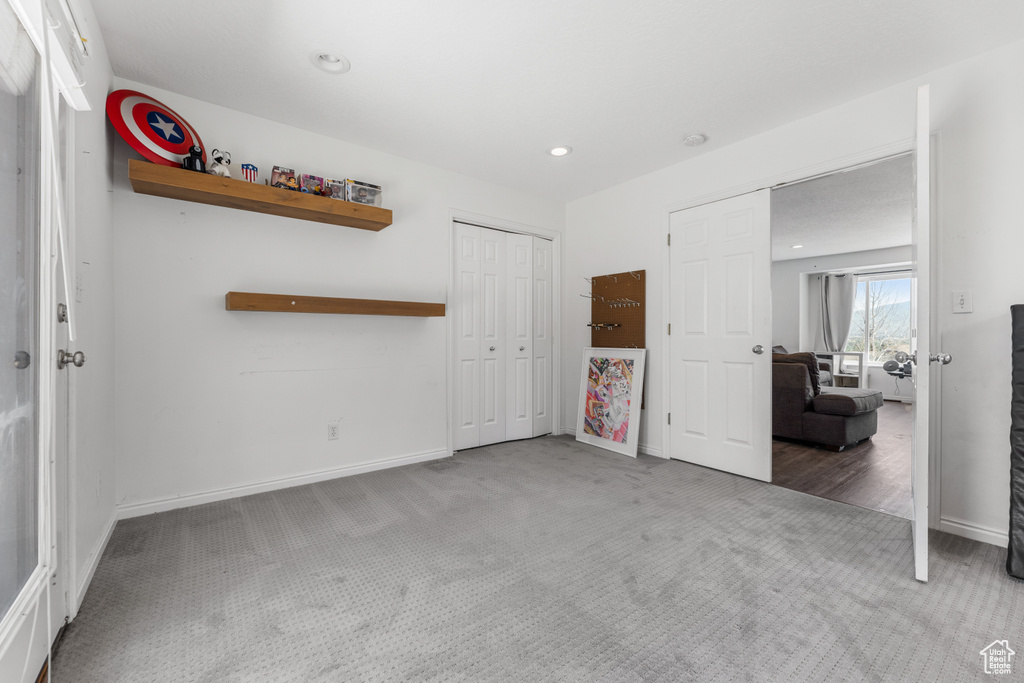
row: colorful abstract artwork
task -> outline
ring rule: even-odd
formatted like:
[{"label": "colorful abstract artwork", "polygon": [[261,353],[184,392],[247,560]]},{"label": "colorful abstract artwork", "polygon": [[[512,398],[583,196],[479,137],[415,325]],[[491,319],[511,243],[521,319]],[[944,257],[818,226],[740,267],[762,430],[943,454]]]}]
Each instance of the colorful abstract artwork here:
[{"label": "colorful abstract artwork", "polygon": [[580,397],[580,411],[578,416],[576,435],[577,440],[635,457],[637,452],[645,356],[645,349],[595,348],[584,350]]},{"label": "colorful abstract artwork", "polygon": [[634,361],[628,359],[596,357],[589,360],[589,364],[584,422],[584,430],[587,434],[621,443],[626,443],[629,426],[632,378]]}]

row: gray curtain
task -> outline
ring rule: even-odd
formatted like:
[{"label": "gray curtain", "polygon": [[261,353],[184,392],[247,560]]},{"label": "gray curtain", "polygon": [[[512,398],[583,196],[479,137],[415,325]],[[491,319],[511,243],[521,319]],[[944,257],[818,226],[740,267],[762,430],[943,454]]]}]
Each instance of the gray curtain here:
[{"label": "gray curtain", "polygon": [[825,350],[835,352],[842,351],[848,341],[857,291],[857,276],[853,274],[826,274],[821,277],[821,306],[823,339]]}]

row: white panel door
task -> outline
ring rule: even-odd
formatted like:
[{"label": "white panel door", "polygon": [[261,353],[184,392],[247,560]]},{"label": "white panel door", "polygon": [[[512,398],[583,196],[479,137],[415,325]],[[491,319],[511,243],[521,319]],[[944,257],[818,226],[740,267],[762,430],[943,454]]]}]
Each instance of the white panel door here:
[{"label": "white panel door", "polygon": [[505,437],[509,440],[533,437],[533,405],[534,401],[533,354],[533,242],[532,236],[508,233],[507,238],[508,263],[507,292],[508,341],[507,366],[507,393]]},{"label": "white panel door", "polygon": [[553,273],[552,262],[553,246],[550,240],[534,237],[533,242],[533,376],[534,380],[533,429],[533,436],[549,435],[553,430],[552,405],[552,277]]},{"label": "white panel door", "polygon": [[482,300],[480,295],[481,265],[481,228],[463,224],[456,224],[454,232],[454,268],[452,308],[456,358],[454,401],[453,449],[457,450],[480,446],[481,362],[481,331],[480,312]]},{"label": "white panel door", "polygon": [[763,190],[671,214],[671,330],[670,341],[671,457],[765,481],[771,480],[771,357],[770,274],[770,190]]},{"label": "white panel door", "polygon": [[930,343],[930,291],[931,287],[930,212],[930,156],[929,85],[918,88],[916,130],[913,159],[914,177],[914,212],[912,224],[912,256],[915,267],[916,297],[912,312],[912,328],[915,332],[916,368],[914,373],[915,397],[912,406],[913,433],[912,444],[912,530],[916,578],[923,582],[928,580],[928,547],[929,439]]},{"label": "white panel door", "polygon": [[481,319],[482,323],[481,346],[482,371],[480,445],[486,445],[506,440],[506,386],[506,359],[509,355],[506,310],[507,266],[506,262],[507,234],[496,230],[481,228]]}]

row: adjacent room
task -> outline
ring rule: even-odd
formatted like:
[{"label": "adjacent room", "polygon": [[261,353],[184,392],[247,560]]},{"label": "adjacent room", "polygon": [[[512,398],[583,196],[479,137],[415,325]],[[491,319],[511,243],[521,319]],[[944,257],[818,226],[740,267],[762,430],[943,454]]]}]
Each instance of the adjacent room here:
[{"label": "adjacent room", "polygon": [[772,192],[773,399],[773,484],[910,519],[913,379],[911,363],[896,361],[897,353],[911,353],[917,347],[912,334],[914,275],[911,244],[913,172],[909,154],[778,187]]},{"label": "adjacent room", "polygon": [[994,0],[969,11],[953,0],[858,3],[639,0],[633,3],[476,2],[469,0],[297,3],[237,1],[0,0],[0,459],[0,683],[115,683],[131,681],[675,681],[970,680],[1020,672],[1024,629],[1024,291],[1019,273],[1024,175],[1024,3]]}]

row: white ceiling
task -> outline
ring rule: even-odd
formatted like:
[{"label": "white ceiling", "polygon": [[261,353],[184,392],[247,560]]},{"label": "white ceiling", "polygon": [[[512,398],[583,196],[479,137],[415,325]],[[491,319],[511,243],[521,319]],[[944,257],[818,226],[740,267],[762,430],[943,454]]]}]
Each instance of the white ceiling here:
[{"label": "white ceiling", "polygon": [[[733,0],[516,0],[376,0],[313,2],[286,0],[180,0],[174,1],[92,0],[116,75],[558,200],[573,199],[737,141],[1024,36],[1024,2],[1009,0],[964,3],[960,0],[859,0],[852,2]],[[317,50],[343,53],[353,64],[348,75],[329,75],[313,68],[308,55]],[[700,149],[682,146],[682,136],[698,129],[710,138]],[[575,151],[561,160],[546,155],[546,149],[566,143]]]},{"label": "white ceiling", "polygon": [[[911,156],[901,157],[777,189],[771,195],[772,261],[780,261],[909,245],[911,240],[913,170]],[[792,245],[804,245],[797,250]]]}]

